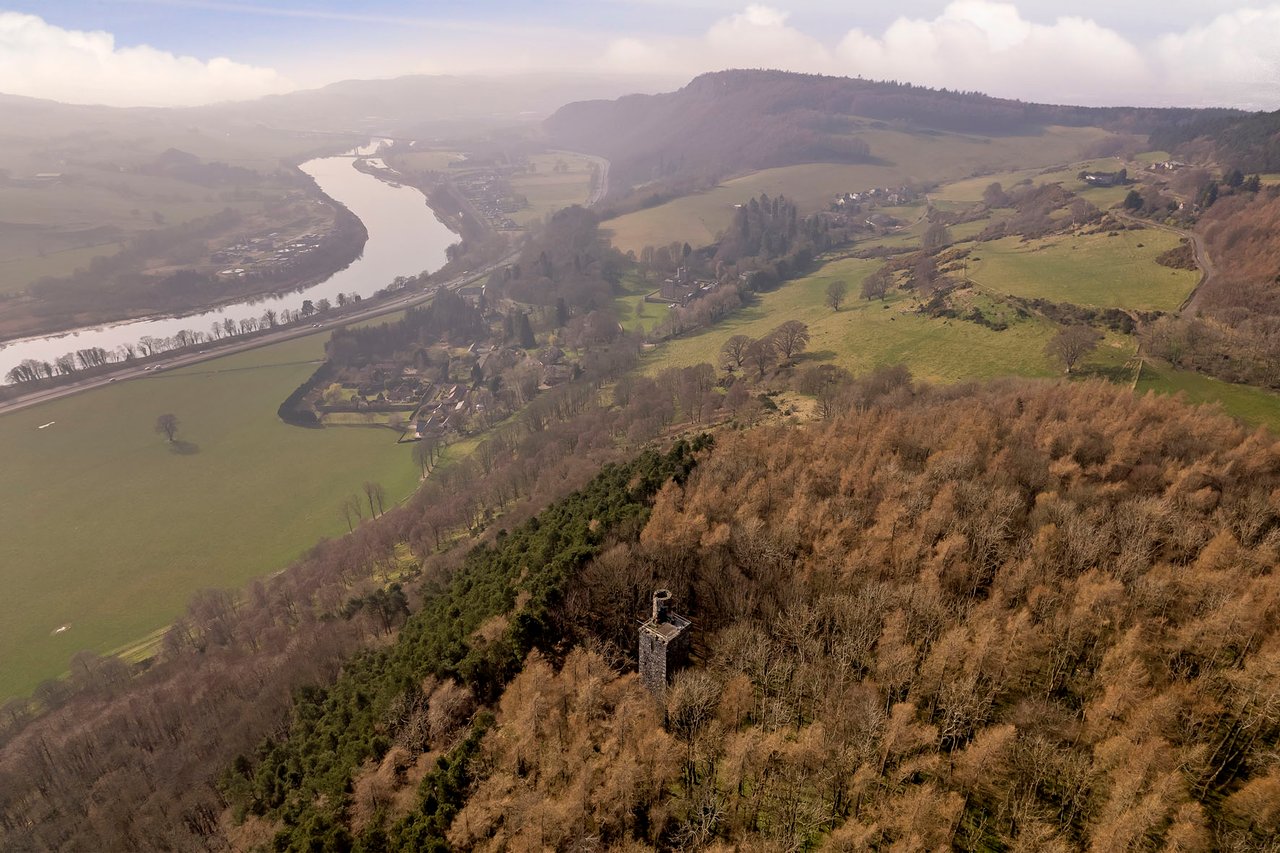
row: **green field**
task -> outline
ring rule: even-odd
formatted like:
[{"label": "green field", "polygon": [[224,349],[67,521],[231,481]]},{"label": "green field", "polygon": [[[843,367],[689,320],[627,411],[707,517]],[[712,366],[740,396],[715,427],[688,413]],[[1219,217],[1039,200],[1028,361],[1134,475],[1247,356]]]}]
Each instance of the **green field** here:
[{"label": "green field", "polygon": [[859,132],[879,162],[872,164],[807,164],[763,170],[724,182],[719,187],[607,221],[603,226],[611,231],[614,244],[624,251],[685,241],[695,245],[708,245],[730,223],[735,206],[763,192],[773,196],[783,193],[796,201],[804,212],[821,208],[837,193],[914,182],[944,182],[987,173],[1016,162],[1032,169],[1076,161],[1087,147],[1108,135],[1095,128],[1052,128],[1038,136],[993,138],[941,133],[914,133],[876,129]]},{"label": "green field", "polygon": [[[0,615],[0,697],[28,692],[40,681],[65,671],[69,657],[81,649],[108,651],[143,638],[179,615],[193,592],[205,587],[233,587],[281,568],[324,536],[346,532],[337,510],[341,501],[368,480],[381,482],[391,497],[401,500],[415,488],[418,473],[407,445],[395,445],[395,435],[386,429],[299,429],[282,424],[275,415],[278,404],[315,369],[325,337],[317,335],[141,380],[133,380],[0,417],[0,580],[6,593]],[[177,453],[152,431],[155,417],[164,412],[176,413],[182,425]]]},{"label": "green field", "polygon": [[[857,295],[862,279],[879,266],[877,261],[847,259],[830,263],[811,276],[789,282],[717,326],[664,344],[645,356],[644,369],[649,373],[706,362],[718,365],[720,348],[731,335],[763,336],[785,320],[797,319],[809,325],[812,339],[802,362],[831,361],[857,374],[885,364],[905,363],[918,379],[943,383],[1013,374],[1048,377],[1060,373],[1048,360],[1043,351],[1056,326],[1038,318],[1024,319],[999,332],[966,320],[926,317],[911,310],[915,299],[897,292],[884,302],[852,299],[837,313],[824,304],[826,288],[833,279],[846,280],[852,295]],[[1117,372],[1133,352],[1130,339],[1110,336],[1088,364]]]},{"label": "green field", "polygon": [[1280,435],[1280,395],[1257,387],[1227,383],[1198,373],[1173,369],[1169,366],[1146,363],[1136,388],[1139,393],[1177,394],[1190,404],[1217,404],[1227,413],[1255,426],[1265,426]]},{"label": "green field", "polygon": [[1165,231],[1147,229],[1136,231],[1123,230],[1111,237],[1106,234],[1060,235],[1024,242],[1018,236],[973,245],[969,268],[970,278],[982,287],[995,292],[1087,306],[1127,308],[1141,310],[1176,310],[1201,278],[1197,271],[1176,270],[1156,264],[1155,257],[1179,244],[1179,236]]},{"label": "green field", "polygon": [[668,314],[670,310],[666,304],[645,302],[644,296],[657,288],[657,284],[645,281],[635,274],[629,274],[622,279],[621,290],[613,299],[613,307],[620,323],[629,331],[634,331],[639,328],[646,332],[657,326]]}]

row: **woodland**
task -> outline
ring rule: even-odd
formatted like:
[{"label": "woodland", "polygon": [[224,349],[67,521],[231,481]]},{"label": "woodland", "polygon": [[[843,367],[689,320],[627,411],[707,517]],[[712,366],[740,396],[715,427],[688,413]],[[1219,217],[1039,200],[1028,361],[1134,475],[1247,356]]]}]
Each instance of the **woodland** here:
[{"label": "woodland", "polygon": [[[814,265],[863,227],[830,212],[806,217],[787,196],[745,198],[719,242],[701,249],[678,243],[627,256],[610,246],[596,211],[567,207],[531,230],[516,261],[493,274],[477,306],[448,291],[393,322],[334,331],[326,367],[408,359],[436,344],[574,348],[575,379],[551,388],[500,374],[473,380],[501,403],[461,456],[421,456],[423,485],[400,505],[343,506],[351,534],[319,543],[287,569],[238,590],[201,590],[144,663],[79,652],[68,675],[0,708],[0,848],[332,851],[509,850],[1278,851],[1280,824],[1280,442],[1219,412],[1089,379],[927,386],[896,364],[858,375],[808,357],[809,327],[784,315],[764,337],[730,336],[716,363],[644,373],[646,347],[711,325]],[[1159,127],[1181,146],[1237,119],[1228,113],[1047,107],[903,85],[765,72],[726,72],[700,77],[676,94],[569,105],[546,124],[556,143],[609,155],[619,177],[665,193],[738,170],[812,159],[852,162],[870,156],[848,132],[857,121],[922,120],[941,130],[1022,133],[1050,124],[1101,126],[1131,134]],[[1217,267],[1193,317],[1159,316],[1025,299],[1015,304],[1099,342],[1098,327],[1141,332],[1144,346],[1176,366],[1276,386],[1280,193],[1228,186],[1200,210],[1199,228]],[[886,249],[859,294],[872,305],[892,288],[910,289],[936,317],[956,318],[956,273],[967,261],[948,229],[1006,210],[979,238],[1040,237],[1066,220],[1096,230],[1128,227],[1060,185],[992,185],[971,212],[933,211],[919,248]],[[636,677],[637,625],[659,587],[693,623],[693,659],[657,694]],[[653,286],[683,269],[714,286],[645,332],[620,325],[616,305],[625,276]],[[1139,195],[1133,215],[1171,214],[1167,199]],[[826,290],[832,313],[855,297],[842,280]]]}]

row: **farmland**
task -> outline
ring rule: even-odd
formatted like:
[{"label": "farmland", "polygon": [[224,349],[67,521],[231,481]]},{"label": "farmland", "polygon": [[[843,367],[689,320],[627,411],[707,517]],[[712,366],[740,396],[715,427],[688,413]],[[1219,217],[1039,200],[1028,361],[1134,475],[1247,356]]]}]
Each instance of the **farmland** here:
[{"label": "farmland", "polygon": [[1092,234],[1065,234],[1024,242],[1017,236],[975,245],[969,271],[973,281],[994,292],[1087,306],[1127,308],[1141,310],[1176,310],[1200,279],[1198,271],[1176,270],[1156,264],[1156,257],[1179,244],[1177,235],[1154,229]]},{"label": "farmland", "polygon": [[[586,157],[565,152],[532,155],[529,159],[535,171],[513,176],[511,182],[513,191],[528,200],[528,207],[512,215],[512,219],[520,225],[527,225],[561,208],[586,202],[591,192],[591,171],[592,161]],[[561,166],[562,171],[556,171],[557,165]]]},{"label": "farmland", "polygon": [[912,182],[941,182],[988,174],[1015,162],[1033,170],[1076,161],[1088,146],[1107,136],[1104,131],[1091,128],[1049,128],[1040,136],[988,138],[957,134],[911,132],[871,129],[856,134],[868,142],[876,163],[862,164],[815,163],[768,169],[725,181],[712,189],[609,220],[604,226],[612,231],[614,244],[623,250],[639,250],[648,245],[664,245],[678,240],[701,246],[712,242],[731,220],[733,206],[763,192],[771,196],[784,194],[796,201],[803,212],[823,207],[835,193]]},{"label": "farmland", "polygon": [[[829,263],[812,275],[787,283],[717,326],[662,345],[646,357],[645,368],[648,373],[705,362],[718,363],[720,348],[729,337],[739,334],[760,338],[785,320],[797,319],[808,324],[812,338],[802,362],[832,362],[857,374],[885,364],[903,363],[921,380],[945,383],[1013,374],[1046,377],[1060,372],[1046,358],[1044,348],[1056,327],[1036,317],[1013,322],[1008,329],[999,332],[966,320],[928,317],[913,311],[914,299],[897,293],[884,301],[851,300],[837,313],[823,303],[828,284],[835,279],[845,280],[855,294],[863,278],[875,269],[878,262],[847,259]],[[1120,368],[1132,353],[1132,343],[1123,337],[1109,337],[1090,361],[1102,367]],[[991,304],[980,305],[985,312],[993,310]]]},{"label": "farmland", "polygon": [[[417,471],[406,448],[386,429],[307,430],[286,426],[275,417],[277,404],[311,373],[322,354],[323,336],[317,335],[78,395],[0,418],[0,467],[0,577],[6,593],[0,628],[0,697],[26,692],[42,680],[65,671],[69,656],[82,649],[107,651],[150,634],[178,615],[193,591],[208,587],[233,587],[282,567],[321,537],[346,532],[336,507],[367,480],[380,482],[394,500],[407,496],[417,484]],[[157,414],[176,413],[182,425],[173,448],[152,430]]]}]

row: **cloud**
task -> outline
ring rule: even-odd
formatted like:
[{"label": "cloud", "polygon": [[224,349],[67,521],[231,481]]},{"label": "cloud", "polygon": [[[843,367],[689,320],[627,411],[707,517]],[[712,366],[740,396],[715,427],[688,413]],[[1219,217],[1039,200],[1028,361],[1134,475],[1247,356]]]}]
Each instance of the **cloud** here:
[{"label": "cloud", "polygon": [[179,56],[147,46],[119,47],[110,33],[70,30],[51,25],[37,16],[0,11],[0,92],[69,102],[126,106],[172,106],[251,98],[290,90],[295,87],[273,69],[251,66],[220,57],[204,61],[191,57]]},{"label": "cloud", "polygon": [[768,67],[896,80],[1030,100],[1098,105],[1217,105],[1267,109],[1280,108],[1280,61],[1274,46],[1280,35],[1280,4],[1223,13],[1203,24],[1138,41],[1081,15],[1066,15],[1044,22],[1029,20],[1014,3],[991,0],[954,0],[933,18],[902,16],[875,33],[855,27],[827,42],[793,27],[786,12],[756,4],[716,21],[702,37],[684,40],[627,38],[610,46],[603,62],[620,70],[643,70],[658,61],[669,70],[681,69],[689,73],[733,67]]}]

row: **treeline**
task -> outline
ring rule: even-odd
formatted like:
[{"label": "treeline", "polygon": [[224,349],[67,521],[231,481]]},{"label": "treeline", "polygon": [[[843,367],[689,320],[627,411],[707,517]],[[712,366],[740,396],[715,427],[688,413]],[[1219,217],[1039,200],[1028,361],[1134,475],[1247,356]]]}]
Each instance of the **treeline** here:
[{"label": "treeline", "polygon": [[334,329],[326,346],[326,353],[330,362],[339,367],[388,359],[437,342],[443,336],[453,343],[462,344],[485,340],[490,332],[481,311],[453,291],[440,289],[428,305],[408,309],[400,320],[371,326],[350,326]]},{"label": "treeline", "polygon": [[[1280,688],[1280,581],[1270,567],[1280,558],[1279,455],[1268,434],[1248,432],[1224,417],[1095,383],[1068,385],[1011,383],[928,392],[902,384],[881,402],[811,429],[766,428],[722,438],[685,484],[665,486],[638,541],[620,542],[589,563],[565,612],[584,642],[564,659],[534,656],[504,694],[461,783],[465,805],[443,825],[452,848],[753,849],[1086,849],[1270,850],[1280,829],[1277,692]],[[635,625],[655,587],[668,587],[697,628],[696,667],[677,676],[658,708],[622,661],[634,661]]]},{"label": "treeline", "polygon": [[1214,111],[1142,109],[1102,109],[1029,104],[972,93],[937,90],[906,84],[759,70],[732,70],[701,75],[677,92],[650,96],[632,95],[612,101],[587,101],[564,106],[543,124],[557,145],[600,154],[612,160],[611,177],[623,186],[645,184],[645,196],[666,191],[686,192],[711,185],[728,173],[807,162],[867,162],[872,158],[866,142],[855,135],[858,129],[874,125],[867,118],[909,127],[982,134],[1036,133],[1046,125],[1097,126],[1124,133],[1144,133],[1161,124],[1221,113]]},{"label": "treeline", "polygon": [[1280,112],[1242,114],[1232,111],[1224,111],[1191,118],[1157,127],[1151,135],[1151,147],[1175,152],[1194,162],[1217,163],[1228,169],[1237,169],[1247,172],[1280,172]]},{"label": "treeline", "polygon": [[[183,350],[232,337],[250,335],[305,321],[318,314],[326,314],[335,307],[327,298],[313,302],[306,299],[298,310],[266,308],[261,316],[243,318],[237,321],[230,318],[212,321],[208,331],[181,329],[168,337],[143,336],[135,343],[123,343],[109,350],[101,347],[87,347],[66,353],[50,361],[25,358],[5,374],[5,381],[15,386],[23,386],[19,392],[25,392],[31,385],[51,387],[59,380],[74,374],[97,374],[112,366]],[[357,304],[363,300],[360,295],[354,293],[349,296],[339,293],[335,305],[339,308]],[[0,398],[5,397],[5,390],[0,388]]]}]

